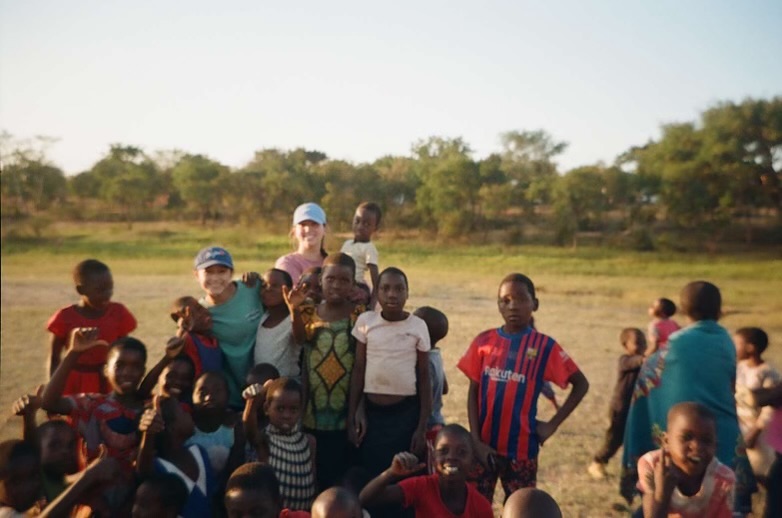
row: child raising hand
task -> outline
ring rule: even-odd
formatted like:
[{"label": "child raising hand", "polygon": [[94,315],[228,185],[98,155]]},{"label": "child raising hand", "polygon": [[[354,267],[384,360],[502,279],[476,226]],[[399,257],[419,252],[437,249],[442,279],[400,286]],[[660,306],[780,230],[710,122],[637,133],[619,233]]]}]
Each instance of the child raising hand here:
[{"label": "child raising hand", "polygon": [[667,430],[663,437],[663,448],[644,455],[638,462],[639,489],[643,494],[643,511],[645,517],[656,518],[671,516],[707,516],[711,518],[730,518],[732,513],[735,478],[734,472],[715,458],[716,444],[716,421],[714,415],[703,405],[691,401],[674,405],[668,413]]}]

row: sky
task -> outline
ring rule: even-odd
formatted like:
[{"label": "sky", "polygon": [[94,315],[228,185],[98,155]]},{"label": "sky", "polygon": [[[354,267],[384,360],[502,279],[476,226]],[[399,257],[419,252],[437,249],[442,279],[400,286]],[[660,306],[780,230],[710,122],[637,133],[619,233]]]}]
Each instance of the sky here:
[{"label": "sky", "polygon": [[22,139],[44,134],[59,139],[47,152],[52,161],[70,175],[87,170],[116,143],[141,147],[148,152],[175,149],[206,155],[232,167],[242,167],[258,149],[303,147],[322,151],[332,158],[364,163],[386,155],[409,155],[413,142],[431,136],[462,137],[479,159],[501,149],[500,134],[507,131],[543,129],[569,146],[557,160],[561,170],[602,161],[609,163],[624,150],[659,136],[661,124],[696,120],[701,112],[718,102],[782,96],[782,1],[691,0],[495,1],[309,1],[108,1],[0,0],[0,129]]}]

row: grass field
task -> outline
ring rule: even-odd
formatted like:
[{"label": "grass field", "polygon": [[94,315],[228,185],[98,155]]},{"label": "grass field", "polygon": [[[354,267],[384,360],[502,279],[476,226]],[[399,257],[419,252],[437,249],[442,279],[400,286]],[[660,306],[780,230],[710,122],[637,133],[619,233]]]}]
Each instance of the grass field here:
[{"label": "grass field", "polygon": [[[495,302],[498,280],[514,270],[528,274],[538,285],[540,308],[535,315],[537,326],[562,344],[589,378],[592,388],[581,405],[543,449],[540,458],[539,486],[554,495],[566,516],[626,516],[611,505],[620,501],[617,491],[618,459],[612,459],[609,480],[595,482],[584,471],[605,430],[608,403],[615,378],[615,360],[621,352],[617,337],[622,327],[647,327],[646,309],[653,298],[667,296],[677,301],[680,288],[690,280],[708,279],[722,288],[725,316],[722,322],[729,330],[748,325],[765,327],[772,339],[767,358],[782,368],[782,261],[779,249],[739,256],[679,255],[623,252],[592,248],[574,250],[542,247],[448,246],[385,235],[377,241],[382,266],[397,265],[407,272],[410,279],[409,309],[428,304],[446,312],[452,327],[442,346],[451,392],[445,399],[446,419],[466,424],[466,379],[454,366],[476,333],[501,323]],[[262,271],[291,248],[285,236],[269,236],[255,228],[200,229],[172,223],[138,224],[131,230],[120,224],[68,224],[54,224],[39,238],[12,237],[5,227],[2,248],[2,362],[0,366],[0,439],[20,435],[21,422],[9,413],[13,400],[45,380],[46,342],[45,322],[55,310],[76,300],[69,273],[74,264],[87,257],[101,258],[111,266],[115,280],[114,300],[125,303],[139,319],[136,335],[148,345],[153,359],[161,354],[166,339],[175,331],[166,311],[176,296],[199,293],[192,272],[192,258],[201,246],[221,243],[233,253],[237,271]],[[549,405],[541,400],[541,416],[550,416]],[[340,236],[331,238],[329,249],[337,249]]]}]

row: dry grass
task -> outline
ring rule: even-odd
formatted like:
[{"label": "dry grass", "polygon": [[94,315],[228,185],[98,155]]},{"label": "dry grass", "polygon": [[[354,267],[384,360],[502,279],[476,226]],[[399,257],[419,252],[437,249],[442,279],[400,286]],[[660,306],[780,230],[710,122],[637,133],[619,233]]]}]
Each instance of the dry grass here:
[{"label": "dry grass", "polygon": [[[566,516],[627,516],[626,512],[612,510],[612,504],[621,502],[617,492],[619,466],[616,457],[609,466],[610,479],[592,482],[584,470],[601,440],[607,422],[607,407],[615,377],[615,363],[620,351],[617,335],[624,326],[646,327],[646,309],[652,298],[665,295],[674,298],[683,284],[700,274],[701,265],[693,264],[690,278],[678,273],[688,269],[685,261],[673,275],[646,277],[640,267],[623,276],[622,272],[589,273],[593,266],[585,263],[583,272],[567,273],[546,267],[546,260],[539,257],[477,257],[469,261],[451,260],[446,253],[425,255],[391,252],[381,244],[381,262],[392,261],[407,271],[411,284],[410,308],[429,304],[447,313],[452,327],[442,346],[451,392],[444,400],[447,420],[466,424],[466,379],[454,365],[477,332],[501,324],[494,300],[499,279],[513,269],[527,272],[539,286],[541,306],[536,316],[537,327],[559,340],[589,378],[592,387],[585,400],[540,453],[539,486],[556,497]],[[19,435],[21,423],[9,411],[12,400],[45,380],[46,338],[44,323],[57,308],[73,302],[75,297],[68,273],[81,255],[30,251],[3,255],[2,271],[2,357],[0,384],[0,408],[5,409],[0,424],[0,439]],[[175,254],[163,257],[108,260],[115,277],[115,300],[125,303],[140,320],[136,334],[150,347],[152,359],[158,356],[173,327],[166,313],[170,301],[181,294],[196,294],[198,289],[191,274],[191,254]],[[755,275],[709,276],[722,288],[728,314],[722,323],[731,330],[746,324],[766,327],[776,345],[769,349],[769,357],[782,367],[781,280],[768,274],[779,267],[779,260],[757,261]],[[237,271],[260,270],[271,265],[270,253],[260,253],[261,259],[237,261]],[[550,415],[549,404],[541,400],[541,415]],[[102,256],[101,244],[96,244],[92,255]],[[193,244],[193,253],[201,245]]]}]

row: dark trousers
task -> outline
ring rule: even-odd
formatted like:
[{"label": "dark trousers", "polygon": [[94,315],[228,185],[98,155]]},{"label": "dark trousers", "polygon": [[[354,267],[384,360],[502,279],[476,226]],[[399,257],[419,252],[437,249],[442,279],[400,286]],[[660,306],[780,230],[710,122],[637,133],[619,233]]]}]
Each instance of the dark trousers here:
[{"label": "dark trousers", "polygon": [[[397,453],[409,451],[413,435],[417,427],[420,415],[420,408],[417,396],[411,396],[393,405],[381,406],[366,400],[367,431],[360,448],[361,460],[362,465],[372,477],[376,477],[391,466],[392,459]],[[415,513],[410,509],[404,509],[399,505],[389,505],[369,509],[370,515],[374,518],[391,518],[412,517]]]},{"label": "dark trousers", "polygon": [[769,471],[766,483],[766,501],[765,505],[764,518],[777,518],[782,516],[782,455],[777,451],[776,458]]},{"label": "dark trousers", "polygon": [[332,431],[325,431],[309,429],[305,429],[305,432],[312,434],[316,441],[316,473],[318,490],[322,491],[334,486],[341,485],[348,469],[356,464],[357,453],[355,447],[348,441],[346,430]]},{"label": "dark trousers", "polygon": [[612,411],[610,414],[610,425],[606,432],[603,444],[594,457],[594,460],[602,464],[606,464],[609,460],[618,450],[623,445],[624,432],[628,414],[627,411],[618,412]]}]

